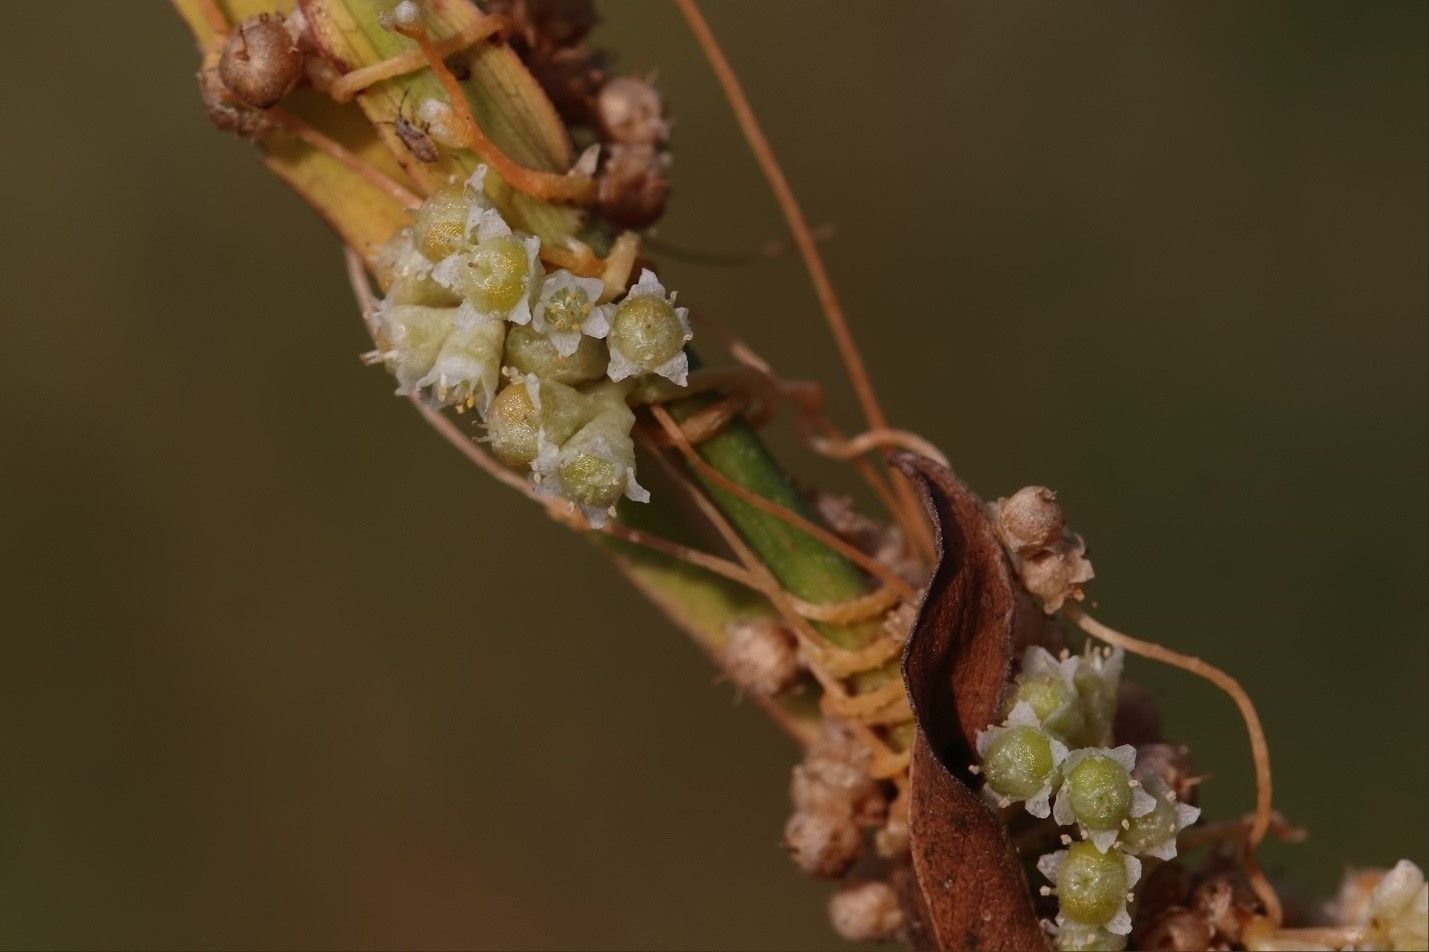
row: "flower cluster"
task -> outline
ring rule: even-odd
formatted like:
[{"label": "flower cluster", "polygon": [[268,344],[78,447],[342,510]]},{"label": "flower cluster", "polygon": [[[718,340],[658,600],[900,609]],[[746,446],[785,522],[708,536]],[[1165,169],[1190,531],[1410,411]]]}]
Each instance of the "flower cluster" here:
[{"label": "flower cluster", "polygon": [[1067,848],[1040,858],[1037,868],[1053,883],[1059,906],[1054,930],[1058,949],[1122,949],[1132,926],[1127,904],[1141,873],[1141,857],[1174,858],[1178,833],[1198,818],[1199,810],[1182,802],[1156,773],[1137,770],[1137,749],[1129,745],[1110,747],[1123,658],[1121,650],[1092,650],[1058,659],[1042,647],[1028,647],[1012,689],[1005,721],[978,733],[977,743],[984,796],[1002,809],[1020,802],[1033,817],[1053,817],[1058,824],[1075,830],[1080,839],[1063,836]]},{"label": "flower cluster", "polygon": [[680,387],[686,385],[688,366],[684,345],[692,337],[686,311],[648,270],[619,302],[604,303],[605,283],[561,269],[546,273],[539,259],[540,239],[514,230],[484,192],[485,166],[465,182],[440,189],[417,210],[413,226],[400,232],[383,250],[378,263],[388,292],[376,314],[378,346],[371,359],[384,363],[398,380],[398,395],[418,395],[435,406],[474,410],[485,423],[492,452],[506,465],[527,471],[539,494],[563,498],[581,509],[591,524],[600,525],[622,496],[643,503],[649,495],[636,481],[632,414],[626,400],[643,378],[657,375]]}]

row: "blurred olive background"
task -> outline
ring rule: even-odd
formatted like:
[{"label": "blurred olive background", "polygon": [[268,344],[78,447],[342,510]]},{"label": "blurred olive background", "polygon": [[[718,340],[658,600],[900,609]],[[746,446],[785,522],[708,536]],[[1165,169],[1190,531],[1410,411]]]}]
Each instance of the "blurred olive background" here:
[{"label": "blurred olive background", "polygon": [[[803,880],[779,849],[792,749],[751,704],[738,705],[698,651],[628,590],[603,556],[462,463],[356,355],[367,347],[335,243],[313,214],[263,171],[248,145],[209,129],[195,96],[191,40],[165,3],[15,4],[0,69],[5,124],[0,479],[5,637],[0,696],[0,941],[7,946],[796,948],[835,946],[821,910],[827,887]],[[1313,831],[1306,845],[1271,849],[1270,864],[1305,897],[1331,890],[1344,865],[1429,859],[1426,837],[1426,6],[1421,3],[883,5],[742,0],[709,7],[812,220],[838,228],[824,248],[893,419],[944,446],[962,475],[991,497],[1032,481],[1054,486],[1095,554],[1098,613],[1112,623],[1224,664],[1258,699],[1274,749],[1278,807]],[[669,6],[608,2],[600,38],[632,73],[657,71],[675,117],[675,198],[660,237],[693,250],[755,251],[783,230],[709,74]],[[857,419],[797,260],[790,256],[732,269],[667,259],[666,275],[687,301],[731,323],[788,375],[825,380],[838,418]],[[1163,700],[1169,731],[1197,750],[1210,815],[1228,817],[1251,805],[1246,744],[1231,704],[1189,676],[1132,663]],[[792,453],[797,470],[834,482],[841,473]]]}]

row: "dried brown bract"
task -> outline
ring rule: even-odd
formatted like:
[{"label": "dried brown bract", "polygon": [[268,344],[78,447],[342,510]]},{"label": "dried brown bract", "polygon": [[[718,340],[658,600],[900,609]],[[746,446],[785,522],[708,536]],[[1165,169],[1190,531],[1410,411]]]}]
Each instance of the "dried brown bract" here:
[{"label": "dried brown bract", "polygon": [[634,145],[614,144],[607,147],[605,160],[597,177],[598,187],[597,207],[604,216],[615,224],[631,228],[643,228],[655,223],[663,213],[669,194],[668,170],[670,161],[669,154],[653,146],[641,144]]}]

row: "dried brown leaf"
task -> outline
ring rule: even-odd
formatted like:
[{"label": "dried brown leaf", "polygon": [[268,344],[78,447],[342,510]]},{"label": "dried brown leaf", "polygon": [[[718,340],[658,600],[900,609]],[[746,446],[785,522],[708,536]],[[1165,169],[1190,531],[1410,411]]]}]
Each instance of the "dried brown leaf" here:
[{"label": "dried brown leaf", "polygon": [[[1002,820],[968,785],[976,733],[997,719],[1014,652],[1013,623],[1016,601],[1006,558],[979,499],[946,468],[914,454],[898,454],[894,460],[916,487],[936,533],[938,564],[914,624],[904,656],[904,677],[918,729],[910,775],[910,848],[922,904],[905,900],[905,906],[926,909],[927,921],[918,924],[937,949],[1049,949],[1037,918],[1021,863]],[[917,942],[921,929],[914,928],[909,935]]]}]

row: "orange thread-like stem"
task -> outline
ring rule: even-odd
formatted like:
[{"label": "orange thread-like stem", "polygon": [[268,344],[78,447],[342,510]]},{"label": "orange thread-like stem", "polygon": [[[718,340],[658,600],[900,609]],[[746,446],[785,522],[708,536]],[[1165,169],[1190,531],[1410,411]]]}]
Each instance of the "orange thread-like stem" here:
[{"label": "orange thread-like stem", "polygon": [[[674,0],[687,22],[723,90],[736,119],[789,227],[822,308],[854,390],[870,429],[886,429],[888,425],[810,228],[735,73],[695,0]],[[925,521],[904,518],[906,529],[930,560],[934,557],[931,533]],[[904,514],[921,512],[911,487],[901,474],[895,474],[894,483]]]}]

